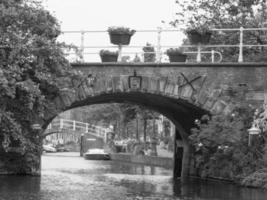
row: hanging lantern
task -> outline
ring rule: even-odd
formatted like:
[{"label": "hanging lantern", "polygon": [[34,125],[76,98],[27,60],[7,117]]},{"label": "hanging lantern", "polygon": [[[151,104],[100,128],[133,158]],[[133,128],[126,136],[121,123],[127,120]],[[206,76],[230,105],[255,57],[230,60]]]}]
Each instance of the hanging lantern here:
[{"label": "hanging lantern", "polygon": [[261,130],[257,127],[254,125],[249,129],[248,130],[249,135],[256,135],[260,134]]},{"label": "hanging lantern", "polygon": [[248,130],[249,137],[248,140],[248,146],[251,146],[251,143],[253,135],[259,135],[261,131],[260,129],[253,124],[251,128],[249,129]]}]

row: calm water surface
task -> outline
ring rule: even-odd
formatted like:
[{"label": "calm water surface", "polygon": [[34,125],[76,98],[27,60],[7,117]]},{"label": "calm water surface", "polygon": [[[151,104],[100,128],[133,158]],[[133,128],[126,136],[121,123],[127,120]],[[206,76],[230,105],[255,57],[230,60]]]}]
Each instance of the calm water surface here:
[{"label": "calm water surface", "polygon": [[42,157],[42,173],[41,177],[32,177],[4,176],[0,176],[0,200],[107,200],[121,200],[134,199],[138,200],[145,199],[160,199],[165,200],[169,199],[186,200],[267,200],[267,191],[239,187],[229,184],[217,182],[206,182],[198,180],[191,180],[186,185],[182,185],[178,182],[173,182],[171,177],[172,171],[163,168],[137,165],[107,161],[91,161],[82,159],[76,154],[70,153],[60,154],[47,154]]}]

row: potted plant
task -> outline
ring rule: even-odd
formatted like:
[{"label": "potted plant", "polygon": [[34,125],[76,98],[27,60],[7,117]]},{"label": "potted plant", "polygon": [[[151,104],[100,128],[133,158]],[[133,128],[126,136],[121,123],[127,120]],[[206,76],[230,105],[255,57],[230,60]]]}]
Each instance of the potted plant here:
[{"label": "potted plant", "polygon": [[110,27],[109,26],[108,31],[110,37],[110,41],[112,44],[119,45],[128,45],[130,42],[131,37],[136,31],[129,28],[123,27]]},{"label": "potted plant", "polygon": [[170,62],[185,62],[187,58],[187,55],[183,53],[184,52],[180,49],[182,48],[169,48],[171,49],[167,49],[166,54],[168,55]]},{"label": "potted plant", "polygon": [[151,45],[153,44],[147,43],[145,44],[147,45],[142,48],[144,53],[144,62],[155,62],[156,60],[156,55],[154,46]]},{"label": "potted plant", "polygon": [[194,26],[187,29],[186,30],[185,32],[188,37],[190,43],[195,45],[196,44],[205,44],[209,43],[210,39],[212,34],[210,30],[207,26],[203,25],[201,26]]},{"label": "potted plant", "polygon": [[113,52],[113,51],[106,50],[102,49],[99,53],[100,57],[101,57],[101,61],[104,62],[117,62],[118,56],[118,51]]}]

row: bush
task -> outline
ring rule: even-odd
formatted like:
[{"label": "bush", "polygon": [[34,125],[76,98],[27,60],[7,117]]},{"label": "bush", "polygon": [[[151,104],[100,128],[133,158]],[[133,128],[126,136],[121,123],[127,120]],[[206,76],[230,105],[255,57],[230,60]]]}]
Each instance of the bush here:
[{"label": "bush", "polygon": [[241,183],[243,186],[252,187],[258,187],[262,188],[267,189],[267,168],[265,168],[260,170],[259,170],[251,174],[243,179]]},{"label": "bush", "polygon": [[194,147],[196,156],[194,157],[195,165],[199,172],[199,176],[204,177],[223,178],[238,181],[243,179],[243,178],[265,166],[264,157],[264,148],[265,142],[262,137],[255,138],[254,145],[249,147],[248,144],[248,136],[247,129],[251,127],[252,117],[253,112],[251,107],[247,106],[237,107],[229,116],[219,115],[214,116],[209,121],[203,120],[199,127],[192,130],[192,134],[190,138],[191,143]]}]

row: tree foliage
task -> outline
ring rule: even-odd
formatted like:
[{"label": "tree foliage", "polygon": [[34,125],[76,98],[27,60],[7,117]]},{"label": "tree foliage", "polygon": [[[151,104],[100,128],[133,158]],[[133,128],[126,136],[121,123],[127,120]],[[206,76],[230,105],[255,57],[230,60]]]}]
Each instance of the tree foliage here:
[{"label": "tree foliage", "polygon": [[62,48],[67,46],[56,41],[57,37],[60,33],[60,28],[56,19],[48,11],[44,10],[38,1],[32,0],[2,0],[0,3],[0,89],[0,138],[3,147],[7,150],[11,140],[18,140],[21,146],[28,147],[33,143],[31,141],[37,136],[31,133],[34,131],[31,128],[35,118],[42,118],[48,102],[57,96],[59,91],[59,87],[61,77],[70,76],[72,75],[71,67],[65,57]]},{"label": "tree foliage", "polygon": [[204,177],[217,177],[237,180],[235,179],[243,178],[266,165],[264,161],[265,145],[265,141],[262,136],[254,138],[252,146],[248,146],[248,130],[251,126],[253,118],[253,109],[249,106],[241,106],[236,108],[232,114],[227,116],[219,115],[214,116],[210,119],[202,119],[202,123],[198,124],[198,128],[193,129],[190,138],[195,150],[195,162],[196,166],[200,171],[200,175]]},{"label": "tree foliage", "polygon": [[[265,0],[194,0],[190,1],[186,0],[176,1],[177,7],[176,19],[169,23],[175,27],[190,28],[223,28],[237,28],[241,27],[248,28],[257,28],[265,26],[267,18],[266,10],[267,6]],[[239,31],[214,31],[211,40],[212,44],[238,44],[239,40]],[[266,49],[259,47],[249,47],[244,49],[244,57],[246,61],[266,61],[265,57]],[[244,31],[244,41],[248,44],[266,44],[267,39],[266,36],[266,31]],[[238,48],[218,48],[214,49],[223,53],[223,61],[237,61],[238,53]]]}]

